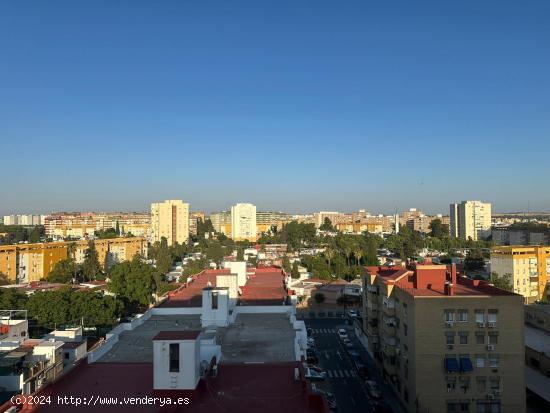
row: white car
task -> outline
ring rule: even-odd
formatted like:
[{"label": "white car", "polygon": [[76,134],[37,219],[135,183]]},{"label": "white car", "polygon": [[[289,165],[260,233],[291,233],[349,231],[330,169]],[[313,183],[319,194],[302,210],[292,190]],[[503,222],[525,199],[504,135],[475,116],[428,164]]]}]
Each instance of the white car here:
[{"label": "white car", "polygon": [[348,338],[347,333],[348,332],[344,329],[339,329],[338,332],[339,338],[343,340]]},{"label": "white car", "polygon": [[318,380],[316,381],[321,381],[325,380],[326,376],[326,372],[322,371],[320,371],[320,372],[315,369],[310,368],[306,368],[305,371],[305,378],[313,381]]}]

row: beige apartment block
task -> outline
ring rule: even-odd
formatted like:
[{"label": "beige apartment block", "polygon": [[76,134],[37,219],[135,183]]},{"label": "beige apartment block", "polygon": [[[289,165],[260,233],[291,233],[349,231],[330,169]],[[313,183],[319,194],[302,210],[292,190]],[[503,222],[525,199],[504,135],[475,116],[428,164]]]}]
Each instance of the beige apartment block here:
[{"label": "beige apartment block", "polygon": [[489,235],[491,224],[491,204],[478,201],[463,201],[459,204],[450,204],[450,228],[451,236],[458,237],[466,240],[470,239],[475,240],[481,239]]},{"label": "beige apartment block", "polygon": [[249,203],[239,203],[231,207],[231,238],[236,241],[241,241],[245,240],[252,241],[256,241],[257,237],[256,212],[256,206]]},{"label": "beige apartment block", "polygon": [[525,297],[526,303],[532,303],[535,301],[548,298],[548,282],[550,279],[550,246],[499,246],[491,248],[491,272],[495,273],[499,276],[509,276],[514,288],[514,292]]},{"label": "beige apartment block", "polygon": [[367,267],[364,279],[364,330],[367,334],[368,350],[376,361],[383,375],[391,385],[409,412],[429,413],[434,412],[497,412],[524,413],[526,408],[525,404],[523,298],[516,294],[496,288],[486,283],[457,276],[455,266],[433,265],[418,265],[413,269],[386,267]]},{"label": "beige apartment block", "polygon": [[174,245],[176,242],[180,244],[188,243],[189,235],[189,204],[179,200],[167,200],[163,202],[151,204],[151,234],[152,242],[160,242],[163,236],[167,239],[168,245]]}]

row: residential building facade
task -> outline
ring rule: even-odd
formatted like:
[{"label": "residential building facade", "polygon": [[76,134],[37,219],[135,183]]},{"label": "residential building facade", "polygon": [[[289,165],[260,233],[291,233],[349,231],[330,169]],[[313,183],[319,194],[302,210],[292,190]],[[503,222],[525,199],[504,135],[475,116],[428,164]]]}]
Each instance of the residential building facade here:
[{"label": "residential building facade", "polygon": [[463,201],[459,204],[450,204],[450,228],[451,236],[461,238],[466,240],[470,239],[477,240],[488,236],[491,228],[491,204],[478,201]]},{"label": "residential building facade", "polygon": [[367,267],[363,291],[363,328],[366,333],[369,352],[409,412],[421,413],[436,412],[525,412],[525,380],[522,372],[524,367],[523,316],[523,300],[521,296],[494,287],[486,283],[457,276],[455,266],[433,265],[418,265],[413,269],[386,267]]},{"label": "residential building facade", "polygon": [[181,200],[167,200],[163,202],[151,204],[151,238],[152,242],[160,242],[163,236],[167,239],[168,245],[183,244],[187,243],[189,238],[189,204],[185,203]]},{"label": "residential building facade", "polygon": [[491,248],[491,272],[496,273],[499,277],[509,276],[515,293],[522,295],[525,299],[526,303],[531,303],[537,300],[548,299],[548,283],[550,279],[550,246],[499,246]]},{"label": "residential building facade", "polygon": [[239,203],[231,207],[231,238],[236,241],[244,240],[253,241],[257,240],[256,217],[256,206],[249,203]]}]

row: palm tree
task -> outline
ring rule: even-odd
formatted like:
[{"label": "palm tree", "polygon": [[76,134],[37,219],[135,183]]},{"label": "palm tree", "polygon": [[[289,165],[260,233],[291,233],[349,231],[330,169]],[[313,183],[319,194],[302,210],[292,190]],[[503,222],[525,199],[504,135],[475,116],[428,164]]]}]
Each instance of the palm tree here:
[{"label": "palm tree", "polygon": [[354,255],[357,261],[357,265],[360,266],[360,261],[363,255],[363,252],[361,248],[359,247],[357,247],[354,251]]},{"label": "palm tree", "polygon": [[67,254],[69,258],[74,262],[72,262],[73,268],[73,278],[76,279],[76,273],[77,269],[76,262],[76,243],[74,242],[69,242],[67,246]]},{"label": "palm tree", "polygon": [[326,248],[324,253],[326,257],[328,260],[328,264],[330,271],[332,271],[331,262],[331,261],[334,257],[336,253],[336,251],[330,246]]}]

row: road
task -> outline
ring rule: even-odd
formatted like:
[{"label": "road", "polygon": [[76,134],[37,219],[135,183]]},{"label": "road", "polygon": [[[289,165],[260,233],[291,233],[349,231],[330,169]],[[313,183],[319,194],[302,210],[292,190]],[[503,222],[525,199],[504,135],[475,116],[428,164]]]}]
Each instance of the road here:
[{"label": "road", "polygon": [[346,325],[344,319],[331,318],[321,319],[305,319],[306,326],[312,330],[316,345],[316,351],[320,367],[327,371],[327,380],[322,384],[316,384],[328,391],[333,392],[337,400],[338,413],[373,412],[373,403],[366,392],[363,381],[358,375],[352,363],[337,334],[338,328],[345,328],[348,332],[348,336],[354,343],[369,371],[369,376],[378,382],[382,390],[384,401],[390,405],[395,412],[402,413],[398,402],[389,387],[383,383],[374,364],[374,362],[355,337],[352,326]]}]

